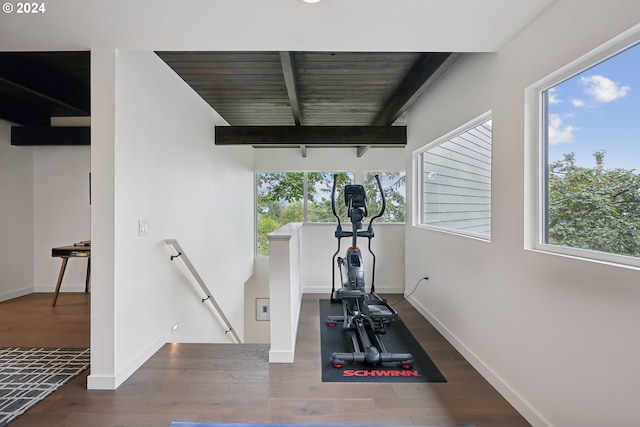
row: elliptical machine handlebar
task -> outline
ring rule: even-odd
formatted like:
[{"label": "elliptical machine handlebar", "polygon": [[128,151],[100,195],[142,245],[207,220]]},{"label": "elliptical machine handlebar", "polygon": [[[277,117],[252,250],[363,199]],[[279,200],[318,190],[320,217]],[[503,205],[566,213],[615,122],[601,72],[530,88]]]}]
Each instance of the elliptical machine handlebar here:
[{"label": "elliptical machine handlebar", "polygon": [[331,197],[331,206],[333,215],[337,218],[338,224],[339,227],[340,225],[340,219],[337,213],[335,206],[335,198],[337,182],[338,174],[334,174],[333,177],[333,183]]},{"label": "elliptical machine handlebar", "polygon": [[[338,225],[335,232],[335,237],[337,238],[339,244],[341,238],[345,237],[349,237],[353,236],[353,232],[343,231],[341,225],[341,221],[339,216],[336,211],[335,202],[336,190],[338,174],[334,174],[333,178],[333,183],[331,197],[331,206],[333,215],[337,218]],[[339,245],[340,248],[340,243]]]},{"label": "elliptical machine handlebar", "polygon": [[384,192],[382,186],[380,178],[378,174],[374,175],[381,197],[382,205],[379,213],[370,219],[369,226],[369,228],[371,228],[373,221],[383,216],[385,212],[386,208],[386,200]]}]

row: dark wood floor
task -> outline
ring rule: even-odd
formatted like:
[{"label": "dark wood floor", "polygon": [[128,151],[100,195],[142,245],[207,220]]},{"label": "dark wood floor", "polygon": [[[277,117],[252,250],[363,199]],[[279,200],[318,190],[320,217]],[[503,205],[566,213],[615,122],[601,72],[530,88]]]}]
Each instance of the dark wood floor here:
[{"label": "dark wood floor", "polygon": [[[63,427],[118,427],[167,427],[171,421],[231,422],[432,426],[471,424],[481,427],[516,427],[529,425],[440,335],[407,301],[396,305],[401,317],[446,377],[447,383],[350,384],[321,382],[320,369],[318,295],[304,295],[295,364],[268,364],[268,345],[202,344],[167,344],[115,391],[86,390],[86,374],[80,376],[12,423],[10,427],[54,426]],[[36,294],[0,303],[0,340],[3,346],[81,347],[89,345],[89,299],[86,294],[61,294],[55,309],[50,307],[51,294]],[[389,296],[390,303],[397,297]]]}]

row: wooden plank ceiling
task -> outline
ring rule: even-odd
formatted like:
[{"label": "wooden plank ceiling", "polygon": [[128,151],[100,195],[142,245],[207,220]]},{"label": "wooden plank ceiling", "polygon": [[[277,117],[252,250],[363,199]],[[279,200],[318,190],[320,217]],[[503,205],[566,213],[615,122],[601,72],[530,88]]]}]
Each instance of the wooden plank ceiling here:
[{"label": "wooden plank ceiling", "polygon": [[[382,52],[156,52],[174,71],[226,120],[230,128],[216,127],[216,144],[249,144],[253,146],[359,146],[361,154],[366,146],[406,146],[406,133],[398,139],[400,130],[386,131],[384,127],[405,125],[404,112],[453,61],[456,56],[448,53]],[[318,137],[320,129],[324,137]]]},{"label": "wooden plank ceiling", "polygon": [[[369,146],[394,147],[406,145],[405,111],[457,58],[458,54],[407,52],[193,52],[155,52],[231,126],[216,126],[216,144],[268,147],[297,146],[303,147],[312,146],[357,146],[361,156]],[[90,133],[85,130],[51,127],[52,118],[75,116],[90,118],[90,52],[32,52],[20,53],[0,52],[0,118],[22,126],[12,128],[12,145],[89,144]]]}]

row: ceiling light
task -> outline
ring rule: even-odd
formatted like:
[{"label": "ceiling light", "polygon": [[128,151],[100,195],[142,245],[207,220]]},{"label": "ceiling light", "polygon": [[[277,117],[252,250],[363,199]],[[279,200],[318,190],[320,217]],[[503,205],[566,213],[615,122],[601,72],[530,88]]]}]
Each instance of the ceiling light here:
[{"label": "ceiling light", "polygon": [[321,0],[302,0],[306,3],[316,3],[320,1]]}]

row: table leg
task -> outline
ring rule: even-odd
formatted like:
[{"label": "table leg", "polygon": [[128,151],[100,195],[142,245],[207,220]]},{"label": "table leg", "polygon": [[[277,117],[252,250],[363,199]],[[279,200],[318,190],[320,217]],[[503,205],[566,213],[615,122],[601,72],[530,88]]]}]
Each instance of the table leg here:
[{"label": "table leg", "polygon": [[52,303],[52,307],[55,307],[60,289],[64,274],[68,261],[69,257],[63,257],[61,266],[55,291]]},{"label": "table leg", "polygon": [[85,293],[88,293],[90,285],[90,281],[91,263],[91,259],[89,256],[88,261],[86,274],[85,287]]}]

